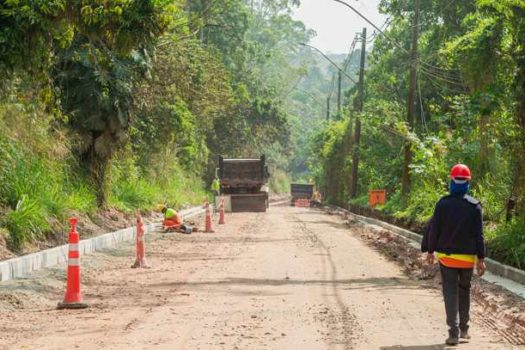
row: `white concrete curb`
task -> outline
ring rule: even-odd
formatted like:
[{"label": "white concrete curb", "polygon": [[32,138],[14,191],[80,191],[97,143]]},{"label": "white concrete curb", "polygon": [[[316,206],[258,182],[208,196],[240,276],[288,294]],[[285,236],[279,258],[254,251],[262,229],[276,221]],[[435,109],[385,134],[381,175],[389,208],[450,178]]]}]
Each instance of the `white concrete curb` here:
[{"label": "white concrete curb", "polygon": [[270,202],[269,205],[272,206],[276,206],[284,204],[290,204],[291,202],[291,200],[289,199],[283,199],[285,200],[281,200],[274,202]]},{"label": "white concrete curb", "polygon": [[[27,274],[33,271],[53,266],[67,261],[68,245],[64,245],[34,253],[0,262],[0,282],[22,277]],[[79,241],[79,248],[80,254],[85,254],[94,252],[102,249],[114,247],[122,242],[131,240],[135,238],[135,227],[132,227]],[[183,220],[205,213],[203,207],[193,207],[179,212]],[[146,225],[146,233],[151,232],[160,227],[159,222]]]},{"label": "white concrete curb", "polygon": [[[508,279],[521,285],[525,285],[525,272],[516,268],[502,264],[487,257],[485,260],[487,266],[487,270],[493,274],[493,275]],[[357,220],[370,224],[379,226],[384,228],[417,243],[421,243],[422,239],[422,236],[413,232],[390,224],[379,220],[358,215],[343,209],[337,208],[337,210],[341,211]],[[487,276],[486,280],[492,282],[495,280],[489,276]]]}]

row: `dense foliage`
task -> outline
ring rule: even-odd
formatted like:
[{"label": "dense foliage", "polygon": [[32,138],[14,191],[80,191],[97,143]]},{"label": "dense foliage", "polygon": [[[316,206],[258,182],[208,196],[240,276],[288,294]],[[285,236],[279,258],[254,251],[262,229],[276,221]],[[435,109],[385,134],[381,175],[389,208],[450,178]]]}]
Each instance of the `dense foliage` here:
[{"label": "dense foliage", "polygon": [[290,117],[284,108],[289,83],[300,75],[301,67],[292,63],[298,42],[307,42],[312,34],[300,23],[291,19],[291,8],[297,4],[296,0],[228,1],[130,0],[101,1],[97,0],[7,0],[0,3],[0,167],[0,233],[5,234],[12,248],[21,249],[25,243],[56,231],[69,213],[90,213],[100,208],[115,207],[122,210],[151,209],[163,201],[178,206],[202,201],[206,185],[213,176],[218,155],[258,157],[262,152],[267,154],[277,187],[286,187],[287,161],[291,142]]},{"label": "dense foliage", "polygon": [[[348,55],[330,55],[330,59],[344,69],[341,98],[337,92],[337,69],[307,44],[313,33],[290,16],[298,0],[78,0],[7,0],[0,3],[0,189],[0,232],[16,250],[57,230],[71,212],[81,215],[110,207],[125,211],[154,208],[157,203],[168,202],[178,206],[200,202],[214,173],[218,154],[234,157],[256,157],[265,152],[270,163],[272,189],[286,192],[289,180],[306,181],[313,177],[329,202],[340,205],[366,205],[368,189],[386,188],[390,199],[382,210],[409,221],[424,222],[430,217],[435,201],[448,190],[447,170],[455,163],[464,162],[474,170],[473,193],[483,201],[491,254],[520,267],[525,267],[525,34],[525,3],[515,0],[420,0],[418,60],[409,60],[416,0],[382,0],[380,10],[388,16],[386,35],[372,34],[373,48],[366,53],[364,108],[360,112],[356,82],[359,71],[360,43],[354,39]],[[417,66],[416,111],[414,124],[407,119],[410,66]],[[402,192],[404,165],[409,165],[410,192]],[[353,155],[360,154],[358,178],[352,179]],[[360,144],[355,139],[357,118],[362,122]],[[350,197],[352,181],[357,180],[357,196]]]},{"label": "dense foliage", "polygon": [[[363,123],[358,182],[358,197],[351,199],[346,183],[339,183],[341,175],[347,183],[352,163],[352,121],[337,122],[325,126],[311,141],[310,165],[331,202],[344,205],[351,203],[366,205],[368,189],[387,188],[389,201],[384,210],[399,217],[424,222],[430,217],[436,201],[447,192],[448,182],[447,173],[453,164],[460,162],[468,164],[473,172],[473,193],[483,202],[492,256],[500,257],[521,268],[525,267],[525,164],[524,160],[525,150],[525,2],[509,0],[471,0],[459,1],[441,0],[421,1],[419,48],[417,64],[417,109],[415,127],[410,129],[407,119],[407,105],[411,42],[415,4],[415,0],[382,0],[381,9],[389,18],[385,36],[377,34],[372,51],[367,58],[365,107],[361,117]],[[404,146],[409,144],[413,155],[410,165],[411,191],[403,197],[401,190]],[[353,109],[352,98],[347,103],[350,115]]]}]

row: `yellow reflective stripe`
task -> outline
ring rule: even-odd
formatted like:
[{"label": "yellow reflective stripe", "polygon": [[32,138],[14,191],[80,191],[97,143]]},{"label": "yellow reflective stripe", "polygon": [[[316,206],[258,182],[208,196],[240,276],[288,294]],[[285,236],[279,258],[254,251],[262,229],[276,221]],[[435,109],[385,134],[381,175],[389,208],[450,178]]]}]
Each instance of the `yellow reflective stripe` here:
[{"label": "yellow reflective stripe", "polygon": [[438,258],[446,258],[458,260],[475,263],[477,259],[476,255],[464,254],[447,254],[438,252],[437,254]]}]

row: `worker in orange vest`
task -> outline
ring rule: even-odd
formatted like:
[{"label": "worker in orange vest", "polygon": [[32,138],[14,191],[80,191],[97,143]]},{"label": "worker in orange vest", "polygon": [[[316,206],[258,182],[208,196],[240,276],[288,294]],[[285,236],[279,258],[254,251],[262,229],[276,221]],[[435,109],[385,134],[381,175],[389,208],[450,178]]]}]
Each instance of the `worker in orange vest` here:
[{"label": "worker in orange vest", "polygon": [[166,232],[171,231],[178,231],[186,234],[190,234],[197,229],[184,224],[180,216],[177,211],[173,209],[163,205],[162,212],[164,215],[163,227]]},{"label": "worker in orange vest", "polygon": [[436,205],[427,235],[423,240],[422,250],[427,252],[427,263],[434,264],[434,254],[436,252],[440,267],[447,323],[449,330],[449,336],[445,341],[447,345],[459,345],[459,339],[471,339],[468,332],[470,316],[470,290],[474,267],[476,267],[478,274],[482,276],[486,268],[484,261],[485,255],[485,245],[483,233],[482,208],[478,200],[468,195],[471,177],[470,169],[465,164],[457,164],[451,169],[450,178],[450,194],[440,199]]},{"label": "worker in orange vest", "polygon": [[164,230],[169,231],[175,230],[175,231],[180,229],[182,225],[182,221],[179,215],[176,210],[173,209],[166,206],[164,206],[161,211],[164,215],[163,226]]}]

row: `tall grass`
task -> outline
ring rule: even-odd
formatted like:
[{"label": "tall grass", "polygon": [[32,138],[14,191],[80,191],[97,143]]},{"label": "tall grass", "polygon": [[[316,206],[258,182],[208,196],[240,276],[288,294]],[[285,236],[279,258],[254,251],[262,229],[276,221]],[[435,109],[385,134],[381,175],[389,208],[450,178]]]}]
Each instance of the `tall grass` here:
[{"label": "tall grass", "polygon": [[51,219],[63,223],[69,210],[86,211],[94,210],[94,197],[88,189],[81,177],[74,176],[70,168],[73,158],[67,146],[59,135],[49,129],[50,120],[38,111],[24,109],[17,105],[0,104],[0,208],[0,223],[9,233],[7,240],[12,250],[21,250],[26,243],[36,239],[41,239],[46,235],[52,233]]},{"label": "tall grass", "polygon": [[[78,168],[78,161],[74,156],[68,143],[69,137],[51,129],[52,118],[37,108],[28,110],[17,104],[0,104],[0,227],[9,232],[7,239],[10,249],[21,251],[28,242],[44,239],[48,235],[52,235],[58,223],[66,223],[67,216],[93,213],[97,210],[94,191],[85,175]],[[206,195],[200,176],[190,174],[177,164],[177,157],[166,156],[151,160],[152,166],[149,172],[147,167],[139,167],[132,152],[128,148],[113,162],[109,201],[109,205],[123,211],[130,212],[137,209],[151,210],[161,203],[167,203],[175,207],[180,207],[200,203]]]},{"label": "tall grass", "polygon": [[146,171],[137,166],[130,154],[125,154],[115,161],[112,167],[112,176],[111,193],[109,197],[109,205],[128,212],[138,209],[149,210],[155,209],[160,204],[166,203],[174,207],[178,208],[202,203],[202,200],[207,196],[201,178],[196,174],[190,174],[182,169],[177,163],[176,158],[163,160],[165,163],[160,172],[154,171]]},{"label": "tall grass", "polygon": [[498,225],[495,229],[487,230],[486,237],[488,243],[490,256],[498,260],[521,269],[525,269],[525,221],[521,218],[513,220],[511,223]]}]

